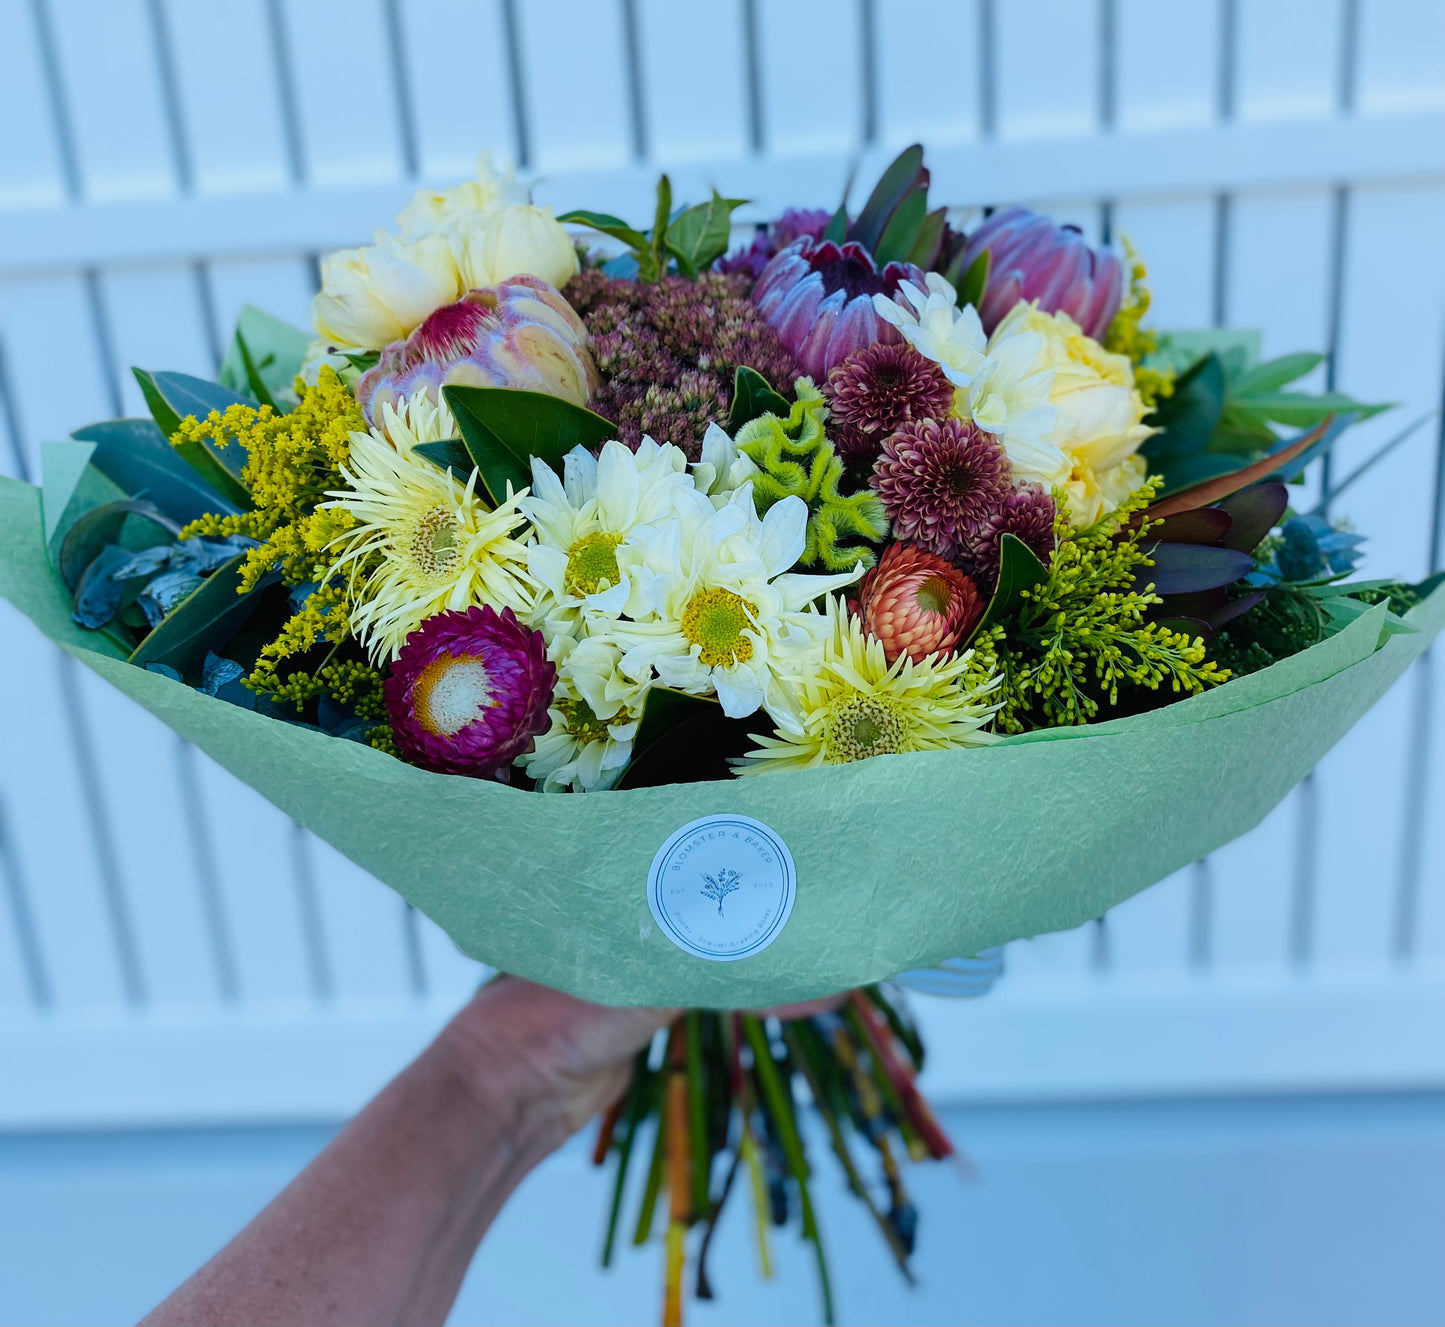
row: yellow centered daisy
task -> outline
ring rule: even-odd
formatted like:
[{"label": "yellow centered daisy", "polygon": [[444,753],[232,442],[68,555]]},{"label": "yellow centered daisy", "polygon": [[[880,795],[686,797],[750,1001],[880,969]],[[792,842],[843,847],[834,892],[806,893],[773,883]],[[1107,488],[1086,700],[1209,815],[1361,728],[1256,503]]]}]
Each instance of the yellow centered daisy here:
[{"label": "yellow centered daisy", "polygon": [[722,588],[696,590],[689,599],[681,617],[681,633],[689,643],[700,647],[699,661],[707,667],[728,667],[752,659],[753,643],[743,632],[756,621],[756,606],[736,593]]},{"label": "yellow centered daisy", "polygon": [[433,508],[418,519],[415,531],[407,545],[417,574],[424,578],[445,578],[452,574],[459,554],[458,546],[459,522],[444,508],[439,506]]},{"label": "yellow centered daisy", "polygon": [[435,736],[451,737],[481,716],[486,708],[496,705],[484,661],[479,656],[457,656],[444,652],[421,672],[413,688],[413,700],[417,720],[426,731]]},{"label": "yellow centered daisy", "polygon": [[579,538],[570,546],[564,577],[564,588],[580,598],[595,593],[606,586],[617,586],[621,579],[616,549],[623,542],[623,535],[604,531],[594,531]]},{"label": "yellow centered daisy", "polygon": [[580,743],[605,742],[609,737],[609,722],[599,718],[586,701],[580,698],[572,699],[563,698],[554,701],[553,707],[561,714],[564,729],[568,736]]},{"label": "yellow centered daisy", "polygon": [[740,775],[845,763],[875,756],[983,745],[999,739],[983,729],[999,706],[990,697],[998,682],[974,669],[972,650],[951,658],[935,654],[915,663],[905,652],[889,666],[880,640],[864,633],[859,622],[836,597],[829,597],[826,618],[829,629],[819,652],[785,680],[793,710],[801,719],[796,729],[780,724],[777,737],[758,737],[759,747],[735,763]]}]

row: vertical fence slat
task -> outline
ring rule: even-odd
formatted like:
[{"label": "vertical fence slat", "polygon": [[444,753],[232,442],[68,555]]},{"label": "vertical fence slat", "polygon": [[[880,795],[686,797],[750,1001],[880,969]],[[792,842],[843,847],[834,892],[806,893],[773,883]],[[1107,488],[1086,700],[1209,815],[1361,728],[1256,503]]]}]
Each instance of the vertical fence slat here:
[{"label": "vertical fence slat", "polygon": [[1359,69],[1356,105],[1364,115],[1438,109],[1445,105],[1445,80],[1441,76],[1441,52],[1445,50],[1445,6],[1413,0],[1359,0],[1361,7],[1359,23]]},{"label": "vertical fence slat", "polygon": [[1344,0],[1250,0],[1239,6],[1237,67],[1238,85],[1235,113],[1242,122],[1315,118],[1329,115],[1335,110],[1337,71],[1340,66]]},{"label": "vertical fence slat", "polygon": [[[643,99],[646,146],[649,157],[662,165],[743,157],[749,149],[748,68],[741,0],[725,0],[711,8],[705,61],[701,60],[695,30],[669,19],[676,12],[671,0],[636,0],[637,35],[640,58],[639,81]],[[725,178],[714,182],[726,193]]]},{"label": "vertical fence slat", "polygon": [[1115,124],[1123,131],[1159,131],[1209,123],[1216,115],[1220,62],[1220,0],[1184,5],[1159,4],[1156,0],[1117,0],[1116,23],[1117,34]]},{"label": "vertical fence slat", "polygon": [[[426,179],[442,180],[470,176],[479,152],[490,150],[500,159],[515,161],[518,154],[513,118],[505,35],[499,0],[400,0],[397,7],[404,33],[404,50],[417,144],[419,174]],[[437,69],[438,50],[445,44],[448,65],[468,72],[464,78]]]},{"label": "vertical fence slat", "polygon": [[34,33],[27,0],[0,0],[0,32],[6,33],[9,47],[5,78],[0,79],[0,124],[25,127],[23,132],[8,132],[0,137],[0,208],[58,205],[65,197],[66,187],[48,108],[43,66],[34,42]]},{"label": "vertical fence slat", "polygon": [[758,53],[761,75],[762,137],[767,153],[781,157],[805,154],[853,154],[862,143],[864,124],[864,69],[861,48],[861,28],[856,0],[825,5],[814,0],[756,0],[758,23]]},{"label": "vertical fence slat", "polygon": [[[914,141],[923,141],[931,147],[970,141],[980,136],[980,66],[976,57],[980,0],[885,0],[875,22],[879,143],[894,150]],[[928,56],[921,46],[919,34],[927,34],[929,46],[936,42],[949,71],[947,97],[940,98],[937,83],[923,72]]]},{"label": "vertical fence slat", "polygon": [[1043,0],[1025,5],[998,0],[992,5],[995,64],[993,87],[997,118],[996,133],[1006,139],[1080,135],[1092,132],[1097,125],[1101,63],[1097,56],[1101,30],[1095,6],[1071,0]]}]

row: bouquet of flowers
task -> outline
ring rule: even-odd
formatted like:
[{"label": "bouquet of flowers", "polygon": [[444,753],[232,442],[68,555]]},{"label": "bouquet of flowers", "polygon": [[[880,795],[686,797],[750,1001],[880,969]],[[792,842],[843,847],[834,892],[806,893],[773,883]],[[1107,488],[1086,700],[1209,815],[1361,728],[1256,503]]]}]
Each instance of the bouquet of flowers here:
[{"label": "bouquet of flowers", "polygon": [[[650,229],[592,211],[552,216],[484,162],[477,181],[415,197],[392,233],[323,261],[313,337],[247,308],[216,382],[137,368],[152,418],[97,422],[46,448],[41,489],[0,480],[0,589],[54,639],[438,921],[470,955],[597,1000],[687,1006],[601,1125],[596,1159],[619,1158],[603,1260],[619,1231],[629,1162],[652,1140],[632,1238],[645,1243],[666,1200],[667,1321],[680,1321],[687,1231],[697,1226],[696,1292],[708,1296],[708,1237],[740,1171],[764,1232],[796,1211],[828,1285],[795,1096],[812,1101],[843,1171],[906,1273],[916,1221],[898,1162],[953,1152],[914,1083],[924,1053],[891,976],[1088,919],[1256,824],[1396,678],[1445,620],[1445,588],[1350,579],[1363,541],[1290,487],[1371,404],[1287,390],[1323,358],[1309,353],[1261,363],[1249,334],[1150,331],[1144,265],[1020,207],[976,220],[928,203],[929,172],[916,145],[898,156],[859,209],[790,210],[734,244],[737,198],[676,205],[662,178]],[[783,1020],[730,1011],[851,990],[833,1011]]]}]

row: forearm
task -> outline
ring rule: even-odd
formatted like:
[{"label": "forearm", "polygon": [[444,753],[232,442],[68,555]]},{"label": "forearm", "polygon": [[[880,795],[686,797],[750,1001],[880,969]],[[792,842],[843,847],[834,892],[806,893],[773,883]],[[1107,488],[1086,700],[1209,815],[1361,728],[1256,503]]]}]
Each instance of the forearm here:
[{"label": "forearm", "polygon": [[309,1167],[220,1253],[143,1321],[155,1327],[287,1324],[443,1323],[478,1243],[508,1195],[524,1175],[566,1137],[573,1123],[543,1105],[525,1080],[494,1059],[486,1076],[471,1067],[478,1038],[487,1036],[486,1019],[470,1009],[339,1133]]}]

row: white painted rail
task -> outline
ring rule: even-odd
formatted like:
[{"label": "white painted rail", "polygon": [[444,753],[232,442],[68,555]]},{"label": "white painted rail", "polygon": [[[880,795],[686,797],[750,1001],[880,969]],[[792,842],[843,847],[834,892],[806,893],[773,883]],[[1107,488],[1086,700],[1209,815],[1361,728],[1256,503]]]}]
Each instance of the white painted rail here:
[{"label": "white painted rail", "polygon": [[[385,225],[418,182],[458,179],[487,146],[539,177],[539,198],[644,216],[657,170],[669,169],[680,197],[716,184],[771,213],[787,203],[833,205],[851,170],[866,180],[905,142],[926,142],[938,197],[972,205],[1035,202],[1103,237],[1127,233],[1149,259],[1160,324],[1259,326],[1267,355],[1317,347],[1331,353],[1319,380],[1399,409],[1356,430],[1319,484],[1336,483],[1402,422],[1440,409],[1445,354],[1445,6],[1427,0],[732,0],[704,6],[635,0],[0,0],[0,394],[0,473],[34,477],[41,443],[97,418],[144,411],[128,365],[209,373],[242,302],[304,322],[318,254]],[[394,896],[55,650],[0,604],[0,1128],[328,1118],[345,1112],[413,1049],[476,981],[476,969]],[[934,1088],[964,1098],[1445,1083],[1445,658],[1435,650],[1256,832],[1077,932],[1011,945],[1008,978],[989,1000],[927,1009],[939,1055]],[[1437,417],[1340,499],[1339,508],[1370,534],[1370,573],[1418,576],[1441,565],[1445,440]]]}]

